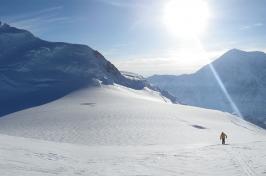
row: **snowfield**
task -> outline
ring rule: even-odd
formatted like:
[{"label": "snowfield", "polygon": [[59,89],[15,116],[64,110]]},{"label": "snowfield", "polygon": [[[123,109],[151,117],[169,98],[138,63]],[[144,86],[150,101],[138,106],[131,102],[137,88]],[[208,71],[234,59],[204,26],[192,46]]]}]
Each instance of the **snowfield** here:
[{"label": "snowfield", "polygon": [[[228,113],[174,104],[158,93],[149,89],[135,90],[117,85],[102,86],[99,87],[90,87],[73,93],[50,103],[21,111],[0,118],[0,174],[6,176],[37,176],[42,175],[49,176],[57,175],[116,176],[143,176],[156,175],[160,176],[177,175],[237,175],[241,176],[246,175],[266,175],[266,131]],[[219,139],[221,130],[228,134],[228,145],[221,145]]]}]

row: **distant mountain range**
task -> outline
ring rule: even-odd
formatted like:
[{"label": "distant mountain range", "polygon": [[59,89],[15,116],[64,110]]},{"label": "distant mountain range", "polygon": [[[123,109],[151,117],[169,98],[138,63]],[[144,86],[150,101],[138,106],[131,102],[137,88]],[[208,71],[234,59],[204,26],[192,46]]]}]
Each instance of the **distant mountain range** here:
[{"label": "distant mountain range", "polygon": [[260,126],[266,128],[266,54],[262,52],[247,52],[236,49],[232,49],[210,64],[205,66],[195,73],[191,74],[177,76],[171,75],[155,75],[148,78],[149,81],[154,85],[173,94],[178,100],[184,104],[206,108],[219,110],[241,115],[247,120]]},{"label": "distant mountain range", "polygon": [[[0,116],[26,108],[43,104],[61,97],[75,90],[88,86],[96,86],[100,84],[118,84],[135,89],[142,89],[145,87],[155,90],[160,91],[160,90],[149,85],[147,81],[143,79],[131,79],[121,74],[119,70],[111,63],[105,59],[103,55],[97,51],[85,45],[71,44],[59,42],[51,42],[45,41],[36,37],[28,31],[9,26],[0,22],[0,108]],[[167,96],[166,92],[161,93]]]}]

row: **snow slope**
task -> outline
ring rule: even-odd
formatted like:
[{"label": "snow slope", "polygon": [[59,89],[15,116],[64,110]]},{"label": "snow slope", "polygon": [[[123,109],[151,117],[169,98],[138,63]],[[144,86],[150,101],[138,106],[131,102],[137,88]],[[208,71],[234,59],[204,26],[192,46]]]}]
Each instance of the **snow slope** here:
[{"label": "snow slope", "polygon": [[224,146],[220,145],[211,145],[157,146],[143,146],[139,147],[127,146],[87,146],[59,143],[29,139],[24,138],[0,135],[0,174],[6,176],[53,176],[57,175],[62,176],[74,176],[78,175],[91,176],[130,176],[134,175],[145,176],[176,176],[180,175],[193,176],[197,176],[201,175],[208,176],[226,176],[230,175],[239,176],[261,176],[266,175],[266,161],[265,163],[266,154],[265,150],[266,142],[262,142],[238,143]]},{"label": "snow slope", "polygon": [[[217,136],[221,130],[229,131],[232,129],[242,131],[230,134],[234,142],[252,141],[257,137],[251,134],[259,130],[258,128],[227,114],[217,111],[198,110],[198,108],[184,106],[167,103],[167,99],[161,96],[156,92],[149,90],[139,91],[120,86],[103,86],[99,88],[92,87],[78,91],[53,102],[40,106],[24,110],[0,118],[0,133],[17,136],[28,137],[53,141],[60,142],[76,143],[88,145],[159,145],[178,144],[181,137],[182,139],[181,144],[210,143],[217,142]],[[195,128],[191,125],[199,125],[207,129],[201,130]],[[242,125],[246,127],[243,131]]]},{"label": "snow slope", "polygon": [[[149,89],[136,90],[117,85],[101,85],[101,87],[89,87],[47,104],[17,112],[0,118],[0,174],[13,176],[18,175],[24,176],[45,175],[150,175],[266,175],[266,169],[266,135],[265,130],[258,127],[227,113],[174,104],[172,104],[158,93]],[[220,145],[219,135],[222,130],[228,134],[228,145],[224,146]]]}]

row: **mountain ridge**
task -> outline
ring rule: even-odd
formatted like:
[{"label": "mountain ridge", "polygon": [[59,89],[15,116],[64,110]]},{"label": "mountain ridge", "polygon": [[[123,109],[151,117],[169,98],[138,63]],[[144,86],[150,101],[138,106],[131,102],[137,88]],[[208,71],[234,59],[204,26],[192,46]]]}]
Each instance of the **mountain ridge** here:
[{"label": "mountain ridge", "polygon": [[[192,74],[181,75],[177,76],[173,75],[169,75],[153,76],[148,78],[151,84],[168,91],[178,98],[182,103],[194,106],[224,111],[237,114],[230,104],[234,103],[245,119],[258,125],[266,128],[266,112],[264,107],[266,96],[265,90],[266,90],[266,53],[256,51],[252,52],[247,52],[236,49],[232,49],[227,52],[211,63],[203,67],[196,72]],[[228,94],[231,99],[232,100],[228,100]]]}]

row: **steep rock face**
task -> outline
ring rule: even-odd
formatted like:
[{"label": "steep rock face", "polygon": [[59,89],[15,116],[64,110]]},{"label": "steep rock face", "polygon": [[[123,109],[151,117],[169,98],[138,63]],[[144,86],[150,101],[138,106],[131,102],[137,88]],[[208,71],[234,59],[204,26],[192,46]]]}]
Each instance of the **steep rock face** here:
[{"label": "steep rock face", "polygon": [[99,82],[103,84],[111,84],[115,83],[136,89],[143,89],[147,84],[141,80],[134,80],[124,77],[115,66],[108,61],[97,51],[85,45],[71,44],[59,42],[50,42],[42,40],[36,37],[28,31],[9,26],[9,25],[0,23],[0,107],[0,116],[12,112],[29,107],[39,105],[63,96],[72,91],[87,86],[92,86],[99,85]]},{"label": "steep rock face", "polygon": [[[175,95],[182,103],[205,108],[216,109],[237,114],[236,110],[232,107],[231,99],[245,119],[266,128],[266,54],[262,52],[247,52],[235,49],[229,51],[209,65],[207,65],[195,73],[188,75],[173,76],[169,75],[156,75],[149,78],[150,82],[164,90],[166,90]],[[230,98],[226,95],[226,91]]]}]

